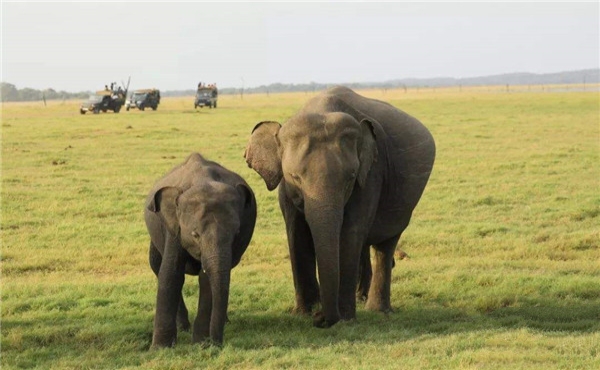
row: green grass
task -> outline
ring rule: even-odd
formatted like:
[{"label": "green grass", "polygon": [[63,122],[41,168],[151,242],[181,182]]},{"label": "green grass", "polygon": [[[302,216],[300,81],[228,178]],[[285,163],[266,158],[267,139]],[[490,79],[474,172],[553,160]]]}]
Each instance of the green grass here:
[{"label": "green grass", "polygon": [[[427,90],[414,91],[363,91],[365,95],[386,100],[424,121],[436,138],[438,154],[431,180],[399,247],[411,257],[398,262],[393,272],[392,302],[395,312],[387,316],[358,309],[357,320],[339,324],[328,330],[312,329],[310,318],[291,315],[294,293],[283,222],[274,192],[268,192],[261,178],[244,164],[243,153],[251,130],[259,120],[285,120],[314,94],[222,96],[217,110],[193,110],[193,98],[165,98],[157,111],[112,113],[80,116],[76,102],[7,103],[2,106],[2,297],[1,368],[154,369],[304,368],[319,369],[600,369],[600,227],[599,96],[597,92],[503,92],[499,89]],[[149,352],[157,282],[147,263],[148,240],[143,219],[143,201],[153,182],[192,151],[198,151],[244,176],[257,194],[259,216],[253,240],[232,278],[230,309],[223,350],[193,346],[189,332],[180,334],[176,348]],[[183,291],[193,319],[198,295],[196,279],[188,277]]]}]

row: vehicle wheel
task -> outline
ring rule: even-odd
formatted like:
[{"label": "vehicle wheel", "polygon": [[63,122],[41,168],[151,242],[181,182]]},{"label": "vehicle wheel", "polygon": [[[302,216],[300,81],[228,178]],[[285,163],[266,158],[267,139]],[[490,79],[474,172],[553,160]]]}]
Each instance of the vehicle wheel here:
[{"label": "vehicle wheel", "polygon": [[107,111],[107,108],[103,108],[102,111],[104,113],[108,112]]},{"label": "vehicle wheel", "polygon": [[130,109],[130,108],[128,105],[126,108],[126,111],[129,111]]},{"label": "vehicle wheel", "polygon": [[86,112],[87,111],[81,110],[80,109],[80,114],[84,115]]},{"label": "vehicle wheel", "polygon": [[157,110],[157,106],[155,104],[153,107],[152,105],[152,110],[155,111]]},{"label": "vehicle wheel", "polygon": [[213,105],[214,108],[217,108],[217,102],[215,101]]},{"label": "vehicle wheel", "polygon": [[121,108],[122,107],[117,106],[116,108],[115,106],[114,113],[119,113]]},{"label": "vehicle wheel", "polygon": [[94,108],[93,113],[95,114],[99,114],[100,110],[99,108]]},{"label": "vehicle wheel", "polygon": [[145,109],[145,107],[144,106],[140,106],[139,109],[139,110],[144,111]]}]

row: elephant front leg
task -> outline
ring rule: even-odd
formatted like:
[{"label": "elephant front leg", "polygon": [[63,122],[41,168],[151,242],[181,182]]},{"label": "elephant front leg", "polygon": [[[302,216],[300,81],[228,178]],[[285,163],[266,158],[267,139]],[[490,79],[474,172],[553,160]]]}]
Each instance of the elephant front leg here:
[{"label": "elephant front leg", "polygon": [[392,312],[390,297],[391,293],[391,275],[394,262],[393,257],[396,246],[401,235],[398,235],[374,246],[375,252],[375,267],[366,305],[367,310],[378,311],[386,313]]},{"label": "elephant front leg", "polygon": [[181,292],[184,281],[184,274],[185,260],[181,248],[176,241],[171,241],[172,245],[165,248],[165,253],[162,259],[158,276],[158,288],[152,347],[169,347],[175,344],[177,336],[177,325],[176,318],[181,300]]},{"label": "elephant front leg", "polygon": [[[190,328],[190,324],[188,316],[188,312],[182,295],[180,297],[180,301],[177,312],[177,324],[180,329],[187,332]],[[157,278],[159,274],[162,261],[162,257],[160,253],[153,243],[151,241],[149,252],[149,259],[150,265]]]},{"label": "elephant front leg", "polygon": [[[343,229],[340,244],[342,250],[340,250],[340,279],[339,308],[342,321],[355,319],[356,315],[356,290],[360,267],[364,268],[362,259],[365,258],[364,251],[365,250],[370,269],[369,245],[364,249],[362,242],[358,243],[359,238],[356,232],[346,231]],[[365,270],[363,273],[367,273]]]},{"label": "elephant front leg", "polygon": [[206,341],[210,335],[210,320],[212,312],[212,295],[210,283],[208,276],[204,271],[200,271],[199,276],[199,293],[198,310],[196,318],[194,322],[193,335],[193,343],[201,343]]},{"label": "elephant front leg", "polygon": [[319,285],[316,278],[316,259],[313,240],[310,230],[302,214],[293,209],[284,210],[282,206],[286,223],[286,227],[295,292],[295,305],[293,312],[297,314],[310,314],[314,306],[320,302]]}]

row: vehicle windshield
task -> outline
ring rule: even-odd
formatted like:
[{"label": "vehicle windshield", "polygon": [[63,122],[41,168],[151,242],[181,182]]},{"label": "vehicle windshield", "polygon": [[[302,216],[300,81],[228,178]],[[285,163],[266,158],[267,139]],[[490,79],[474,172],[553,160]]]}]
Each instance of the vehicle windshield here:
[{"label": "vehicle windshield", "polygon": [[88,99],[89,102],[94,103],[100,102],[102,101],[104,96],[100,95],[90,95]]},{"label": "vehicle windshield", "polygon": [[211,97],[212,93],[211,94],[211,90],[200,90],[197,92],[197,96],[202,97]]},{"label": "vehicle windshield", "polygon": [[134,93],[131,99],[136,101],[138,100],[142,100],[146,97],[146,93]]}]

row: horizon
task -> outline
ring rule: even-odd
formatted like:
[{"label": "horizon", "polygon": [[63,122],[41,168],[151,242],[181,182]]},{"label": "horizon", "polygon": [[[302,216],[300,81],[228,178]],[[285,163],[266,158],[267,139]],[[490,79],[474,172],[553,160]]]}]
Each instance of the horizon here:
[{"label": "horizon", "polygon": [[[2,3],[2,81],[22,88],[43,89],[51,88],[60,91],[93,91],[111,82],[121,82],[131,76],[133,86],[155,86],[165,91],[191,90],[200,82],[215,83],[221,88],[253,88],[275,84],[324,84],[369,83],[408,79],[452,78],[460,79],[518,73],[546,74],[600,68],[599,3],[315,3],[177,3],[171,4],[130,2],[105,4],[95,3],[16,3]],[[125,23],[114,15],[130,15]]]},{"label": "horizon", "polygon": [[[537,73],[521,71],[517,72],[511,72],[488,75],[463,77],[459,78],[450,76],[439,76],[415,78],[416,77],[406,77],[396,78],[384,81],[346,81],[337,83],[313,81],[307,82],[289,83],[273,82],[267,85],[247,86],[243,88],[246,90],[257,89],[266,86],[266,87],[278,84],[298,86],[315,84],[316,85],[325,85],[329,86],[336,85],[374,85],[409,80],[424,81],[440,79],[450,79],[458,81],[473,79],[481,79],[504,76],[528,75],[537,76],[542,76],[590,71],[595,71],[600,74],[600,68],[583,68],[583,69],[559,71],[543,73]],[[10,84],[19,90],[26,89],[32,89],[42,91],[50,89],[59,92],[65,92],[71,94],[86,93],[101,90],[103,86],[93,89],[77,91],[60,90],[56,89],[51,86],[42,88],[33,88],[29,86],[19,86],[9,81],[0,81],[2,83]],[[163,90],[158,87],[154,87],[166,93],[173,92],[193,91],[196,87],[180,89]],[[232,89],[240,89],[240,86],[220,86],[219,90]],[[436,85],[433,87],[450,87],[445,85]],[[587,81],[590,83],[600,83],[600,81]],[[130,87],[129,91],[139,89]]]}]

